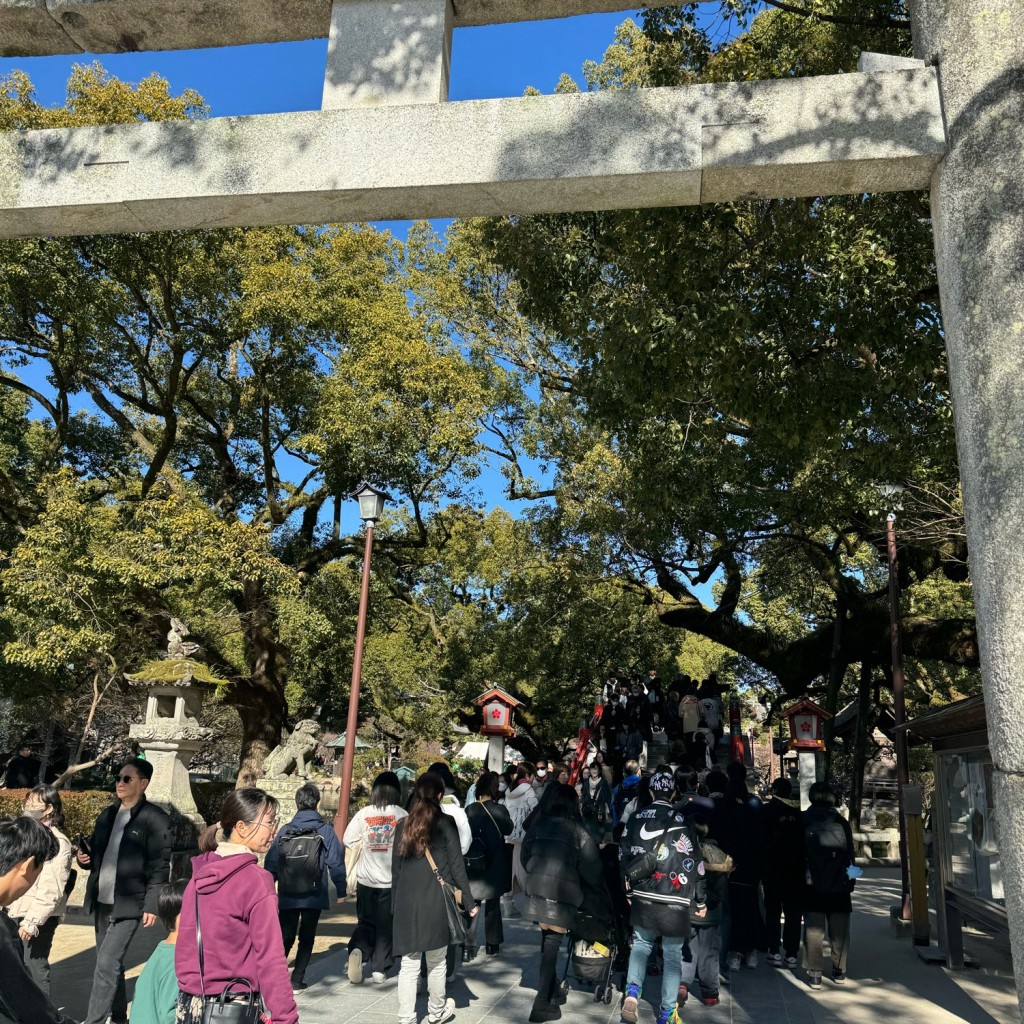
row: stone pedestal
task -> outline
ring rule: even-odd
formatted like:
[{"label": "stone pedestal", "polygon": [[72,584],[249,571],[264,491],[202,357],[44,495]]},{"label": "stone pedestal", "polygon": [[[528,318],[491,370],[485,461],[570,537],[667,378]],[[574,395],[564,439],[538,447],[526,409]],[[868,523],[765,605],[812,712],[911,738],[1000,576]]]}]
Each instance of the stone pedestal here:
[{"label": "stone pedestal", "polygon": [[486,761],[486,768],[490,771],[501,773],[504,768],[505,744],[505,737],[498,735],[493,735],[488,737],[488,745]]},{"label": "stone pedestal", "polygon": [[818,780],[819,762],[821,755],[814,751],[800,750],[798,757],[798,775],[801,810],[806,810],[810,805],[809,791],[812,785]]}]

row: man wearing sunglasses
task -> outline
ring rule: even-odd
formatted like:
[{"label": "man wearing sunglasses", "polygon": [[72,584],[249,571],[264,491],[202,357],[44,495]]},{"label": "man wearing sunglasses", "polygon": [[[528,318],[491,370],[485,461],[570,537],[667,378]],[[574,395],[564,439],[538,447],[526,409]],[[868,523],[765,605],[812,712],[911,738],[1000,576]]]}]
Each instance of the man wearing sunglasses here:
[{"label": "man wearing sunglasses", "polygon": [[153,765],[137,757],[126,760],[115,778],[117,801],[97,817],[89,844],[78,850],[78,864],[92,872],[86,889],[85,910],[94,914],[97,956],[86,1024],[120,1024],[127,1021],[127,1001],[123,966],[127,948],[140,924],[147,928],[156,924],[158,893],[168,878],[171,843],[169,817],[162,809],[146,801],[145,791],[153,775]]}]

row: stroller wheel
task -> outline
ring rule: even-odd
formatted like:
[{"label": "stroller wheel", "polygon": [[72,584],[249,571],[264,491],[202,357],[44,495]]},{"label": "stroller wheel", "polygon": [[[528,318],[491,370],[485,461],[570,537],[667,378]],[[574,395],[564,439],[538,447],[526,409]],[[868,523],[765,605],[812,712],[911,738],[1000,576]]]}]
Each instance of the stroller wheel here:
[{"label": "stroller wheel", "polygon": [[604,991],[603,997],[603,1001],[606,1005],[610,1005],[612,1001],[613,995],[613,991],[610,985]]},{"label": "stroller wheel", "polygon": [[559,985],[560,991],[563,995],[567,995],[570,988],[569,984],[567,980],[563,980]]},{"label": "stroller wheel", "polygon": [[604,985],[599,985],[595,988],[594,997],[594,1001],[599,1003],[603,1000],[604,996]]}]

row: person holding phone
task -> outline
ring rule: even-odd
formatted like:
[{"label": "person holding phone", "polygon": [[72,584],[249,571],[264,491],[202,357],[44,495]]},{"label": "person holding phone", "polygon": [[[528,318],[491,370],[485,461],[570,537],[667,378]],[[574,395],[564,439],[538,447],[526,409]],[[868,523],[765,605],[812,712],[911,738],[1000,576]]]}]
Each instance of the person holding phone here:
[{"label": "person holding phone", "polygon": [[99,814],[88,842],[80,842],[77,863],[91,872],[86,891],[85,911],[94,915],[97,954],[91,994],[85,1024],[125,1024],[128,1016],[124,969],[126,951],[139,926],[148,928],[157,923],[159,892],[168,879],[171,848],[170,819],[164,811],[146,800],[145,793],[153,774],[153,765],[141,758],[130,758],[123,763],[115,779],[116,802]]}]

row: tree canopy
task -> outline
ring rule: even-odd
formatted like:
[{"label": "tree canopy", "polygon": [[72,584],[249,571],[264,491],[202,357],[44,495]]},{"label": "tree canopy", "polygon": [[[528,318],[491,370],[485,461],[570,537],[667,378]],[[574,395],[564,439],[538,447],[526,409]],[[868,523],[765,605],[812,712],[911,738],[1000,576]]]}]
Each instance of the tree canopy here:
[{"label": "tree canopy", "polygon": [[[418,224],[404,241],[365,225],[241,229],[0,242],[0,614],[3,693],[23,701],[45,691],[59,707],[85,685],[113,686],[160,651],[171,615],[186,621],[241,723],[242,781],[251,780],[289,718],[315,710],[340,723],[347,704],[361,549],[344,498],[364,478],[395,495],[377,533],[363,711],[392,734],[440,738],[489,684],[525,698],[526,743],[554,744],[571,734],[609,669],[655,666],[664,674],[726,665],[776,698],[826,686],[835,701],[849,663],[887,664],[888,620],[883,562],[885,485],[898,484],[905,639],[917,699],[942,700],[976,686],[977,649],[927,199],[912,193],[456,222],[443,237]],[[825,0],[808,9],[727,7],[742,25],[721,41],[689,4],[624,21],[602,62],[587,64],[580,85],[565,75],[559,91],[615,89],[851,71],[859,50],[905,51],[910,38],[898,3]],[[75,68],[64,107],[41,107],[22,72],[0,81],[0,130],[208,116],[197,92],[175,96],[157,75],[129,86],[94,65]],[[480,476],[499,466],[509,508],[482,508]]]}]

